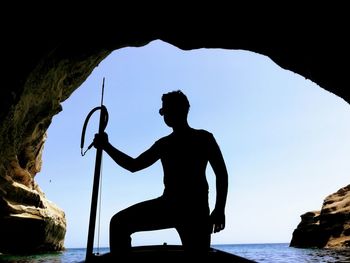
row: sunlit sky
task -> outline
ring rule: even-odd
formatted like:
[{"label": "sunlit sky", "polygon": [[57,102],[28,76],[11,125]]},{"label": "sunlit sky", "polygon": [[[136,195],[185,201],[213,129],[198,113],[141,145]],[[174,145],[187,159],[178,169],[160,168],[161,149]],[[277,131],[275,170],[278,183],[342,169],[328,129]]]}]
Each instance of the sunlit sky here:
[{"label": "sunlit sky", "polygon": [[[290,241],[294,229],[300,221],[300,215],[308,211],[319,210],[325,197],[349,183],[350,159],[350,108],[348,103],[302,76],[281,68],[266,56],[242,50],[205,49],[184,51],[164,42],[155,41],[141,48],[124,48],[114,52],[99,64],[85,82],[62,105],[64,110],[53,118],[44,150],[42,171],[36,176],[36,180],[48,198],[65,211],[67,220],[67,232],[65,242],[67,248],[86,247],[96,149],[92,149],[82,158],[80,154],[80,143],[82,127],[87,113],[100,104],[102,80],[105,76],[105,93],[104,104],[110,113],[107,131],[111,144],[135,158],[161,137],[171,133],[171,129],[164,124],[163,119],[158,113],[163,93],[180,89],[186,94],[190,102],[189,123],[193,128],[205,129],[213,133],[223,153],[229,173],[229,190],[226,211],[227,226],[225,230],[212,236],[212,244],[269,243]],[[102,175],[102,190],[99,246],[108,246],[110,218],[117,212],[135,203],[160,196],[163,190],[162,173],[160,162],[142,171],[133,174],[121,168],[104,153]],[[175,229],[136,233],[133,237],[133,245],[158,244],[181,244]],[[88,146],[97,130],[99,113],[95,113],[89,123],[86,135],[86,143]],[[207,175],[210,187],[210,204],[212,209],[215,201],[215,178],[209,165]]]}]

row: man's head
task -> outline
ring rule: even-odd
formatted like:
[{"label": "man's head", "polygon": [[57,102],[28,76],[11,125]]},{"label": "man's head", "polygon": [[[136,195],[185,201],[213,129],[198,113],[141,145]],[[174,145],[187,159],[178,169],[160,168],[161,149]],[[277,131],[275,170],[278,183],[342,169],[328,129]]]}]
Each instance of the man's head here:
[{"label": "man's head", "polygon": [[190,105],[186,95],[179,90],[175,91],[173,91],[162,95],[162,107],[159,111],[160,115],[164,116],[164,117],[166,124],[172,127],[177,124],[179,124],[187,120],[187,115],[189,111]]},{"label": "man's head", "polygon": [[183,114],[187,114],[189,110],[190,106],[189,102],[186,96],[182,91],[178,90],[177,91],[173,91],[162,95],[162,99],[163,105],[159,112],[162,116],[167,112],[165,111],[170,111],[175,112],[182,115]]}]

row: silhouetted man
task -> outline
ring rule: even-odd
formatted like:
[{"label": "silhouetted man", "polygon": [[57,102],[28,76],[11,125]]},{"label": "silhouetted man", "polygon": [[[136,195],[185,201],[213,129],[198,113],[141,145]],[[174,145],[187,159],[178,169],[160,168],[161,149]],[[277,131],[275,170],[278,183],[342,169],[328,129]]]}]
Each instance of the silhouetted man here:
[{"label": "silhouetted man", "polygon": [[[225,208],[228,184],[228,175],[222,154],[212,134],[207,131],[194,129],[190,127],[187,121],[187,117],[190,105],[186,96],[180,91],[174,91],[162,95],[162,108],[158,111],[164,118],[165,123],[173,129],[172,133],[156,141],[151,147],[136,158],[132,158],[115,148],[109,143],[107,134],[95,135],[94,144],[96,148],[102,148],[120,166],[132,172],[136,172],[152,165],[159,159],[162,163],[164,174],[164,190],[163,195],[157,198],[139,203],[123,210],[113,216],[110,223],[110,249],[112,254],[123,254],[131,248],[131,234],[140,231],[156,230],[170,228],[175,228],[179,235],[185,251],[191,254],[205,253],[209,250],[211,233],[221,231],[225,226]],[[208,200],[208,185],[205,173],[208,161],[212,167],[216,177],[216,200],[215,207],[210,215]]]}]

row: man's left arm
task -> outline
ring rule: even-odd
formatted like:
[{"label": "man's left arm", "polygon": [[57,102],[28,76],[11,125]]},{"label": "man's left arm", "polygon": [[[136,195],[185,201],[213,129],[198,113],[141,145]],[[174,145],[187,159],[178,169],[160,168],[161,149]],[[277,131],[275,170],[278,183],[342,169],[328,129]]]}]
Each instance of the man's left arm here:
[{"label": "man's left arm", "polygon": [[212,167],[216,177],[216,200],[215,207],[211,214],[211,222],[213,226],[213,233],[219,232],[225,228],[225,209],[227,197],[228,189],[228,174],[223,156],[221,151],[219,147],[214,138],[212,144],[211,142],[210,157],[209,162]]}]

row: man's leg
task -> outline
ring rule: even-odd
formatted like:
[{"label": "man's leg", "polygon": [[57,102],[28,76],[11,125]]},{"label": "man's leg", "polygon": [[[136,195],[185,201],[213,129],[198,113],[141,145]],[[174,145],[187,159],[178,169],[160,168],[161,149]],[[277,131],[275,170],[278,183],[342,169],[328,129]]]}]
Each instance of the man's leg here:
[{"label": "man's leg", "polygon": [[211,238],[211,232],[209,216],[209,212],[204,211],[197,211],[197,213],[188,213],[185,221],[180,226],[176,227],[182,242],[185,251],[187,255],[192,256],[205,256],[209,253]]},{"label": "man's leg", "polygon": [[167,206],[162,198],[158,198],[139,203],[119,212],[112,217],[110,224],[110,249],[112,254],[125,254],[131,249],[131,234],[140,231],[145,231],[169,228],[174,226],[171,221],[171,217],[167,211],[168,207]]},{"label": "man's leg", "polygon": [[210,247],[211,234],[209,232],[207,226],[206,228],[202,227],[195,226],[193,227],[183,227],[177,228],[177,230],[179,234],[185,251],[188,256],[205,256],[208,254]]}]

